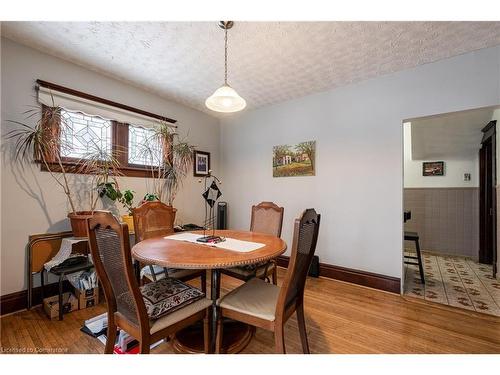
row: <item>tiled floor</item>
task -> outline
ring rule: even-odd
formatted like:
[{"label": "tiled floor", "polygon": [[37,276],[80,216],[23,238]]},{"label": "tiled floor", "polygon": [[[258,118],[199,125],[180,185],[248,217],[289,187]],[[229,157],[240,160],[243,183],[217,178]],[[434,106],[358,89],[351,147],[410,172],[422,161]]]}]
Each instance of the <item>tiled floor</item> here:
[{"label": "tiled floor", "polygon": [[[492,266],[478,263],[468,258],[456,256],[442,256],[423,252],[424,262],[425,286],[421,283],[417,265],[405,265],[405,295],[443,304],[493,315],[500,316],[500,281],[492,278]],[[415,254],[405,253],[409,255]]]}]

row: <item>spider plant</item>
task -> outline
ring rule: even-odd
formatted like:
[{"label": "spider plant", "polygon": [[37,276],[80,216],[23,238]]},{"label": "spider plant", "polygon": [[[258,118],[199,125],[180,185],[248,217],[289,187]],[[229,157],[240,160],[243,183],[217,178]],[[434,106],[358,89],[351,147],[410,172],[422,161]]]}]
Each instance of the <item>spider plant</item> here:
[{"label": "spider plant", "polygon": [[123,151],[117,150],[112,152],[93,140],[88,146],[88,150],[79,161],[77,165],[77,171],[80,173],[91,175],[90,202],[90,209],[93,213],[97,205],[98,199],[106,195],[111,198],[118,199],[112,194],[119,192],[117,177],[122,176],[119,169],[120,165],[117,155]]},{"label": "spider plant", "polygon": [[73,212],[76,212],[76,207],[71,188],[68,181],[67,174],[64,164],[61,159],[60,151],[63,146],[59,133],[63,127],[68,126],[61,114],[61,109],[54,105],[39,107],[35,106],[24,112],[26,120],[37,119],[34,125],[29,125],[19,121],[9,120],[10,122],[18,125],[18,128],[10,131],[6,134],[6,139],[15,139],[15,147],[14,160],[21,163],[25,162],[29,163],[36,162],[42,163],[53,179],[62,189],[67,198]]},{"label": "spider plant", "polygon": [[181,184],[183,180],[192,166],[193,160],[194,147],[179,136],[176,132],[172,130],[168,123],[160,122],[153,130],[151,135],[142,146],[142,151],[150,162],[150,167],[153,184],[153,195],[169,205],[172,205]]}]

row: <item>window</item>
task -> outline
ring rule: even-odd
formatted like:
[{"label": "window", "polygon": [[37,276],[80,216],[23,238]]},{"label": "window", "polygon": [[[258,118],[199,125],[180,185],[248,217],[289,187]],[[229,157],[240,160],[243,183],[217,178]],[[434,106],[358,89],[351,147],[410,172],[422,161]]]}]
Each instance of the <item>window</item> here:
[{"label": "window", "polygon": [[133,125],[128,125],[128,164],[147,166],[157,166],[161,164],[162,154],[160,144],[154,136],[154,130],[150,128],[146,128]]},{"label": "window", "polygon": [[42,112],[48,111],[51,107],[60,108],[61,123],[48,122],[45,126],[49,137],[58,137],[60,159],[53,155],[49,155],[50,159],[47,164],[40,162],[41,170],[62,171],[61,161],[65,171],[72,173],[85,173],[79,162],[83,159],[96,159],[96,153],[103,155],[102,160],[112,155],[118,161],[121,173],[126,176],[143,177],[149,177],[158,172],[152,171],[151,166],[158,166],[162,164],[163,152],[163,145],[158,142],[154,142],[154,131],[152,127],[159,123],[166,123],[175,128],[176,120],[127,105],[45,81],[37,80],[38,88],[38,101],[42,106]]},{"label": "window", "polygon": [[61,124],[60,129],[61,151],[61,156],[67,158],[83,159],[91,157],[92,154],[101,154],[110,155],[112,151],[112,121],[96,116],[90,116],[81,112],[73,112],[65,109],[61,109]]},{"label": "window", "polygon": [[[151,177],[152,170],[150,166],[157,166],[161,164],[163,155],[161,146],[154,136],[155,132],[152,128],[126,124],[81,112],[61,108],[59,129],[58,133],[60,138],[60,155],[66,171],[74,173],[81,173],[82,169],[78,167],[78,161],[82,159],[94,159],[100,155],[103,155],[102,159],[113,154],[120,164],[120,169],[124,176],[145,177]],[[54,162],[50,170],[59,171],[58,165]],[[42,171],[47,169],[46,165],[41,164]]]}]

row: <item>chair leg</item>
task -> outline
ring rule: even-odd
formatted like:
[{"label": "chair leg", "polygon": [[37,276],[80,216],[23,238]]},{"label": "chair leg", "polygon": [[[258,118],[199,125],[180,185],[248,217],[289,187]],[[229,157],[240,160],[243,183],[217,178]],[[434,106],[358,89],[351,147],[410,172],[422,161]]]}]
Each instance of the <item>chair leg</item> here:
[{"label": "chair leg", "polygon": [[207,313],[203,320],[204,343],[204,352],[205,354],[209,354],[210,348],[210,335],[209,326],[208,311]]},{"label": "chair leg", "polygon": [[284,335],[284,323],[280,323],[282,324],[277,324],[275,327],[274,335],[275,341],[275,350],[277,354],[286,354],[285,348]]},{"label": "chair leg", "polygon": [[137,281],[140,286],[141,284],[141,278],[140,274],[141,268],[140,263],[138,261],[134,261],[133,266],[134,266],[134,270],[136,278]]},{"label": "chair leg", "polygon": [[59,277],[59,294],[58,298],[59,308],[59,314],[58,318],[60,321],[63,320],[63,285],[64,273],[62,273]]},{"label": "chair leg", "polygon": [[304,312],[303,305],[299,305],[301,306],[298,306],[296,311],[297,315],[297,319],[302,346],[303,352],[305,354],[310,354],[307,336],[307,333],[305,321],[305,316]]},{"label": "chair leg", "polygon": [[42,268],[42,270],[40,274],[41,288],[41,292],[42,302],[43,304],[43,300],[45,297],[45,282],[44,278],[45,272],[45,268]]},{"label": "chair leg", "polygon": [[105,347],[105,354],[113,354],[115,345],[116,339],[117,326],[113,323],[110,324],[108,319],[107,337]]},{"label": "chair leg", "polygon": [[150,340],[145,338],[143,338],[140,342],[140,354],[149,354],[150,352]]},{"label": "chair leg", "polygon": [[418,238],[415,242],[416,249],[418,260],[418,264],[420,276],[422,284],[425,284],[425,278],[424,273],[422,260],[420,246],[419,247],[419,242]]},{"label": "chair leg", "polygon": [[221,354],[222,347],[223,333],[223,327],[222,318],[221,316],[218,320],[217,324],[216,343],[216,354]]},{"label": "chair leg", "polygon": [[156,275],[154,271],[154,268],[151,264],[149,267],[152,277],[153,281],[156,282],[157,280]]},{"label": "chair leg", "polygon": [[203,293],[206,293],[206,272],[204,269],[204,271],[201,275],[200,277],[201,281],[201,289]]},{"label": "chair leg", "polygon": [[277,285],[277,278],[278,280],[277,273],[277,266],[276,263],[272,272],[272,281],[274,285]]}]

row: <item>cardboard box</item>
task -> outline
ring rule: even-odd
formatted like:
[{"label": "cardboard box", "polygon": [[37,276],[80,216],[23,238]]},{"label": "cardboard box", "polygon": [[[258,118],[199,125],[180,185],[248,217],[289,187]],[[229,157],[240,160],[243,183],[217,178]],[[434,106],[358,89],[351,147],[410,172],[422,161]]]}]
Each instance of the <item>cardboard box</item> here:
[{"label": "cardboard box", "polygon": [[85,290],[75,289],[75,295],[78,301],[78,303],[79,309],[83,309],[97,305],[99,302],[99,287],[96,287],[91,289]]},{"label": "cardboard box", "polygon": [[[58,295],[50,297],[44,299],[43,302],[44,309],[47,315],[51,319],[57,319],[59,315],[59,304],[58,299],[59,299]],[[72,293],[67,292],[62,295],[63,307],[63,315],[72,311],[78,310],[78,301]]]}]

